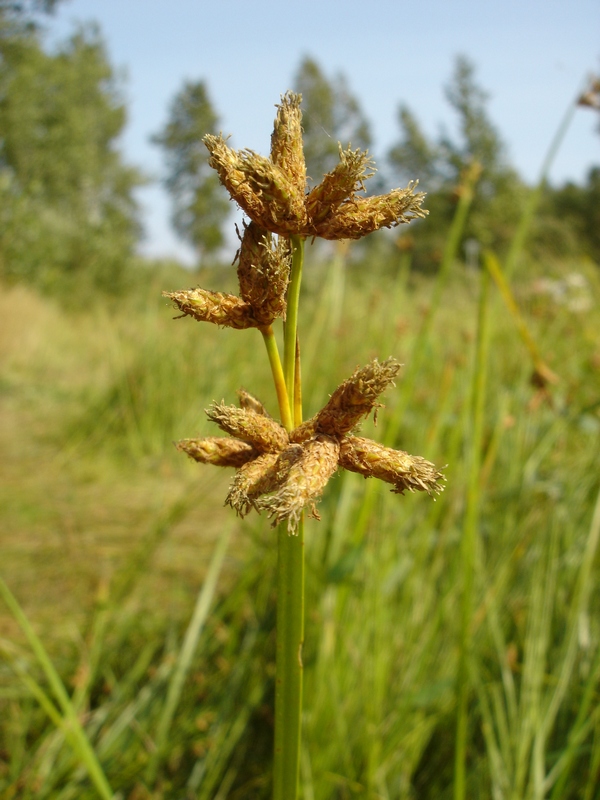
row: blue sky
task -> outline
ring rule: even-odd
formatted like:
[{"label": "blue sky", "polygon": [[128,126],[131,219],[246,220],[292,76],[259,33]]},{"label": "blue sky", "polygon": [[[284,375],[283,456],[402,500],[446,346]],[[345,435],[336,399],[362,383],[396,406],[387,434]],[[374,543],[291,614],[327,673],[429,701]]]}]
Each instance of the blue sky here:
[{"label": "blue sky", "polygon": [[[267,153],[275,105],[282,93],[292,86],[293,76],[304,54],[314,57],[329,76],[343,71],[371,123],[374,136],[373,155],[380,160],[399,134],[396,119],[399,102],[408,104],[429,134],[435,137],[442,124],[452,132],[453,116],[443,96],[457,53],[466,55],[475,63],[478,83],[490,93],[489,114],[507,144],[510,161],[528,181],[535,181],[547,148],[568,105],[581,88],[587,74],[600,72],[600,3],[596,0],[424,0],[420,2],[296,0],[212,0],[67,0],[46,25],[51,41],[67,37],[77,22],[98,21],[112,63],[123,72],[129,119],[122,144],[125,157],[158,181],[140,192],[146,236],[142,251],[155,256],[173,254],[190,261],[190,254],[169,228],[169,199],[158,183],[163,169],[161,152],[148,141],[166,122],[169,102],[185,80],[205,79],[225,134],[233,133],[232,144]],[[600,137],[597,132],[598,115],[581,108],[574,119],[551,172],[553,182],[582,181],[591,165],[600,163]]]}]

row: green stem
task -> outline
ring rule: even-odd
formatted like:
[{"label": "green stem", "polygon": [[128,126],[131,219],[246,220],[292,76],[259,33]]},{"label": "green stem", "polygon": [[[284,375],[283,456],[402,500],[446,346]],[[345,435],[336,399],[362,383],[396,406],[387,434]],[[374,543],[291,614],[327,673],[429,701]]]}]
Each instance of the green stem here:
[{"label": "green stem", "polygon": [[[481,497],[480,472],[485,412],[485,398],[487,371],[488,331],[488,300],[489,278],[487,270],[481,272],[481,285],[479,302],[475,361],[471,389],[471,403],[472,425],[465,520],[461,544],[462,593],[461,602],[460,648],[456,690],[457,698],[457,722],[455,747],[454,800],[466,800],[466,764],[468,733],[469,666],[472,650],[472,625],[475,561]],[[487,264],[490,256],[485,253],[484,258]]]},{"label": "green stem", "polygon": [[[278,528],[277,629],[275,700],[275,737],[273,779],[273,800],[294,800],[298,797],[299,779],[303,669],[302,652],[304,633],[304,520],[300,519],[297,535],[289,535],[285,522]],[[284,344],[284,370],[289,412],[294,424],[298,425],[302,420],[299,351],[297,332],[298,310],[304,251],[304,239],[292,235],[292,270],[288,297]]]},{"label": "green stem", "polygon": [[298,793],[301,729],[302,691],[303,666],[302,661],[302,649],[304,634],[304,519],[301,518],[297,535],[288,534],[286,523],[279,526],[278,535],[277,641],[276,648],[275,721],[275,739],[273,781],[273,800],[296,800]]},{"label": "green stem", "polygon": [[537,185],[530,193],[522,213],[515,233],[512,239],[504,267],[504,271],[508,279],[512,278],[519,257],[522,251],[536,211],[539,205],[547,181],[549,170],[569,128],[577,107],[576,102],[571,102],[566,111],[553,138],[543,162]]},{"label": "green stem", "polygon": [[291,431],[293,427],[293,422],[288,393],[284,374],[275,337],[272,326],[266,328],[261,330],[267,351],[277,396],[282,423],[286,430]]},{"label": "green stem", "polygon": [[287,305],[284,346],[284,364],[285,380],[289,397],[291,402],[291,413],[293,413],[294,382],[299,299],[304,255],[304,238],[299,236],[290,236],[292,251],[292,266]]},{"label": "green stem", "polygon": [[413,346],[410,359],[403,378],[399,407],[388,426],[385,435],[386,442],[393,446],[404,418],[404,410],[415,394],[416,381],[422,373],[422,365],[426,355],[430,334],[435,316],[439,308],[448,279],[451,273],[464,232],[480,172],[479,166],[475,162],[464,176],[457,206],[446,241],[441,265],[434,286],[432,297]]},{"label": "green stem", "polygon": [[161,714],[155,740],[155,750],[151,753],[146,770],[146,783],[151,786],[154,782],[168,749],[167,746],[174,716],[181,699],[184,685],[214,596],[229,542],[231,532],[230,528],[222,533],[216,544],[207,574],[201,590],[198,595],[193,613],[169,683],[166,699]]}]

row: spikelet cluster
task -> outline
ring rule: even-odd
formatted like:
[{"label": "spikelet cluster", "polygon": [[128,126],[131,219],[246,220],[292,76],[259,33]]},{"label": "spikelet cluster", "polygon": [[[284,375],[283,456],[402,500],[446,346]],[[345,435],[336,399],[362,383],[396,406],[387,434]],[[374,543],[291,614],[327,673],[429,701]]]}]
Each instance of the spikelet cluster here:
[{"label": "spikelet cluster", "polygon": [[600,111],[600,77],[596,76],[591,76],[587,87],[578,99],[578,105],[595,109]]},{"label": "spikelet cluster", "polygon": [[334,391],[326,405],[312,418],[289,433],[268,415],[262,403],[244,390],[239,393],[240,407],[214,403],[206,410],[208,418],[230,436],[182,440],[176,446],[198,462],[222,466],[233,466],[237,469],[225,502],[244,517],[252,508],[268,514],[274,526],[286,520],[290,532],[295,533],[303,510],[308,509],[312,516],[318,518],[316,504],[329,480],[339,467],[392,484],[392,492],[417,491],[437,494],[443,490],[443,475],[433,464],[420,457],[386,447],[366,438],[354,435],[355,427],[376,407],[379,396],[393,381],[402,365],[391,358],[381,363],[376,360],[357,370]]},{"label": "spikelet cluster", "polygon": [[362,195],[366,180],[374,174],[373,164],[367,152],[340,147],[338,163],[317,186],[308,191],[301,122],[301,95],[287,91],[277,108],[269,158],[247,149],[237,150],[230,148],[223,136],[206,135],[204,142],[210,153],[209,164],[213,167],[232,198],[248,216],[250,223],[245,225],[237,258],[238,264],[239,296],[198,288],[164,293],[184,316],[235,329],[259,328],[265,330],[278,318],[285,318],[287,289],[291,262],[290,236],[319,237],[331,240],[358,239],[383,227],[390,227],[427,215],[422,208],[424,194],[415,192],[416,182],[382,196],[370,197]]},{"label": "spikelet cluster", "polygon": [[276,318],[285,317],[286,305],[286,292],[289,279],[291,256],[289,241],[281,237],[275,238],[272,233],[252,222],[244,228],[244,234],[240,238],[241,244],[237,254],[240,297],[199,288],[170,292],[163,292],[163,296],[170,298],[184,316],[230,328],[241,329],[253,328],[266,329]]},{"label": "spikelet cluster", "polygon": [[210,153],[209,163],[217,172],[221,181],[231,196],[253,222],[266,230],[285,236],[319,237],[331,240],[358,239],[383,227],[390,227],[427,215],[422,208],[424,194],[415,192],[416,183],[412,182],[406,187],[381,196],[367,197],[357,194],[364,189],[364,183],[374,172],[368,153],[349,148],[340,151],[340,162],[325,176],[320,184],[308,192],[301,124],[301,95],[290,92],[283,96],[278,109],[271,141],[271,151],[269,159],[248,149],[238,150],[231,149],[223,136],[206,135],[204,142]]},{"label": "spikelet cluster", "polygon": [[[239,296],[198,288],[164,293],[186,317],[236,329],[259,328],[266,336],[274,319],[285,317],[291,262],[290,237],[319,237],[331,240],[358,239],[381,228],[395,226],[428,214],[422,207],[424,194],[416,192],[416,182],[378,197],[364,196],[365,183],[375,172],[368,152],[339,147],[339,162],[314,189],[308,189],[302,137],[300,95],[288,91],[278,104],[269,157],[261,156],[248,149],[232,150],[223,136],[207,135],[203,140],[210,154],[209,161],[232,198],[248,216],[236,255]],[[274,525],[287,521],[289,532],[295,532],[304,509],[318,518],[316,505],[332,475],[339,467],[388,482],[394,492],[425,491],[434,495],[442,490],[443,475],[429,462],[355,435],[358,424],[378,407],[378,398],[395,379],[401,365],[392,358],[359,368],[333,392],[327,403],[314,417],[289,432],[269,415],[261,402],[242,389],[239,393],[239,406],[213,402],[205,413],[226,435],[182,440],[175,445],[197,462],[236,469],[225,503],[244,516],[253,508],[268,515]]]}]

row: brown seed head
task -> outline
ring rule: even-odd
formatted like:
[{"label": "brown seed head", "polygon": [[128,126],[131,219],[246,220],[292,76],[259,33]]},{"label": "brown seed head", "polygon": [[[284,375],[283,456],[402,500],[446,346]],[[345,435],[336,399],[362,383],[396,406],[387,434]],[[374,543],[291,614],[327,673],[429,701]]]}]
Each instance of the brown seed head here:
[{"label": "brown seed head", "polygon": [[366,151],[348,149],[343,151],[340,144],[339,151],[340,161],[333,170],[326,174],[321,183],[313,188],[306,198],[307,215],[310,223],[315,229],[334,213],[341,204],[356,192],[364,188],[364,182],[375,172],[371,159]]},{"label": "brown seed head", "polygon": [[278,486],[278,471],[275,467],[278,460],[278,453],[263,453],[253,460],[245,464],[236,472],[226,499],[225,504],[234,508],[239,515],[243,517],[250,511],[256,498],[266,492],[271,491]]},{"label": "brown seed head", "polygon": [[271,418],[248,408],[240,408],[217,403],[213,403],[206,411],[209,420],[213,421],[224,431],[237,438],[250,443],[261,453],[269,452],[274,453],[279,452],[288,446],[289,440],[287,432],[281,425]]},{"label": "brown seed head", "polygon": [[308,506],[312,506],[315,517],[314,503],[320,496],[329,479],[337,469],[340,447],[338,442],[328,436],[320,436],[302,445],[293,445],[289,448],[300,454],[287,470],[287,477],[280,487],[272,494],[257,498],[255,505],[259,511],[266,510],[271,518],[274,526],[287,519],[289,533],[296,533],[302,510]]},{"label": "brown seed head", "polygon": [[249,443],[233,438],[217,437],[208,437],[200,439],[183,439],[175,444],[177,449],[188,454],[191,458],[200,463],[210,464],[218,466],[238,468],[260,455]]},{"label": "brown seed head", "polygon": [[356,472],[366,477],[374,477],[394,485],[394,492],[402,494],[405,490],[414,491],[425,491],[431,494],[439,494],[444,488],[440,481],[444,480],[443,474],[430,462],[418,456],[412,456],[404,452],[391,449],[369,439],[353,436],[346,436],[341,440],[340,459],[340,466],[350,471]]},{"label": "brown seed head", "polygon": [[338,208],[336,212],[314,226],[315,235],[328,239],[358,239],[384,227],[388,228],[409,222],[414,218],[426,216],[428,212],[421,208],[425,193],[414,193],[415,183],[411,182],[406,189],[397,189],[386,195],[371,197],[360,197],[352,196]]},{"label": "brown seed head", "polygon": [[252,306],[254,318],[263,326],[270,325],[274,319],[285,316],[286,304],[286,294],[291,264],[291,255],[289,241],[284,237],[279,237],[274,243],[272,234],[251,221],[245,228],[239,252],[238,269],[238,276],[241,298]]},{"label": "brown seed head", "polygon": [[236,151],[228,147],[222,136],[206,135],[203,140],[211,154],[208,164],[217,170],[220,180],[234,199],[251,220],[269,231],[286,235],[296,232],[305,226],[306,212],[304,206],[304,196],[291,181],[283,170],[276,166],[272,161],[249,150]]},{"label": "brown seed head", "polygon": [[244,389],[241,389],[237,392],[239,400],[239,404],[242,409],[249,409],[261,415],[271,418],[271,416],[267,411],[263,404],[259,400]]},{"label": "brown seed head", "polygon": [[376,360],[365,366],[356,370],[351,377],[342,383],[331,396],[327,404],[317,415],[302,426],[308,428],[312,423],[316,431],[333,436],[343,436],[352,430],[362,418],[366,417],[376,405],[377,398],[393,381],[402,365],[391,357],[381,363]]},{"label": "brown seed head", "polygon": [[288,91],[281,99],[281,103],[277,107],[277,114],[271,139],[271,159],[275,165],[281,169],[296,188],[299,195],[303,197],[306,189],[306,168],[304,156],[301,124],[302,114],[300,109],[301,95]]},{"label": "brown seed head", "polygon": [[260,326],[254,316],[252,307],[241,299],[233,295],[197,288],[173,292],[162,292],[163,296],[170,298],[184,315],[190,316],[199,321],[204,321],[236,329],[243,329]]},{"label": "brown seed head", "polygon": [[600,78],[591,75],[588,86],[578,99],[578,105],[585,106],[600,110]]},{"label": "brown seed head", "polygon": [[291,431],[289,435],[291,443],[302,443],[316,436],[317,434],[316,425],[317,415],[301,424]]},{"label": "brown seed head", "polygon": [[215,169],[230,195],[253,221],[266,230],[286,236],[320,237],[332,240],[357,239],[383,227],[391,227],[428,214],[422,207],[424,193],[414,193],[415,183],[380,197],[359,197],[356,193],[364,188],[364,181],[375,172],[367,152],[340,148],[340,162],[322,181],[306,195],[306,170],[302,139],[300,96],[289,91],[281,98],[271,139],[271,157],[266,158],[248,150],[237,151],[229,148],[222,136],[206,135],[204,141],[210,153],[209,164]]}]

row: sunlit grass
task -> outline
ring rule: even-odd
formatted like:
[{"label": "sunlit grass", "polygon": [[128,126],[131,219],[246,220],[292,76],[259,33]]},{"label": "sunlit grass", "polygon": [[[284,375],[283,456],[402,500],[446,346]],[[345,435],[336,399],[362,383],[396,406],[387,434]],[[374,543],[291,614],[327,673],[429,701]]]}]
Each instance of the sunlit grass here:
[{"label": "sunlit grass", "polygon": [[[597,562],[600,429],[600,295],[589,265],[564,266],[587,275],[593,304],[584,314],[533,291],[532,281],[516,280],[516,298],[543,358],[561,379],[545,398],[530,384],[531,358],[493,286],[488,301],[489,340],[478,471],[468,478],[474,443],[472,408],[480,276],[454,266],[425,336],[418,337],[434,292],[432,281],[374,264],[368,282],[338,252],[331,267],[307,266],[307,316],[300,320],[306,374],[305,405],[308,417],[358,364],[392,355],[409,367],[418,352],[419,370],[384,396],[377,438],[447,466],[447,491],[434,503],[421,496],[399,499],[371,481],[346,473],[333,480],[320,507],[323,521],[307,523],[307,607],[304,739],[301,774],[304,799],[452,797],[461,626],[466,624],[469,644],[465,666],[467,797],[593,799],[600,752]],[[2,360],[2,574],[51,655],[112,789],[127,797],[263,798],[269,795],[271,759],[275,538],[263,520],[234,520],[219,505],[228,476],[184,462],[171,445],[173,439],[211,432],[202,412],[212,398],[232,402],[240,383],[276,408],[258,332],[196,331],[191,320],[172,321],[173,312],[158,295],[166,282],[157,276],[142,294],[112,308],[66,313],[24,289],[2,290]],[[8,797],[43,798],[97,797],[79,757],[38,704],[22,675],[47,692],[45,678],[13,620],[2,611],[1,740],[0,790]],[[193,610],[223,530],[234,527],[225,558],[210,609],[199,626]],[[476,490],[479,510],[471,541],[472,587],[467,622],[461,617],[468,496]]]}]

